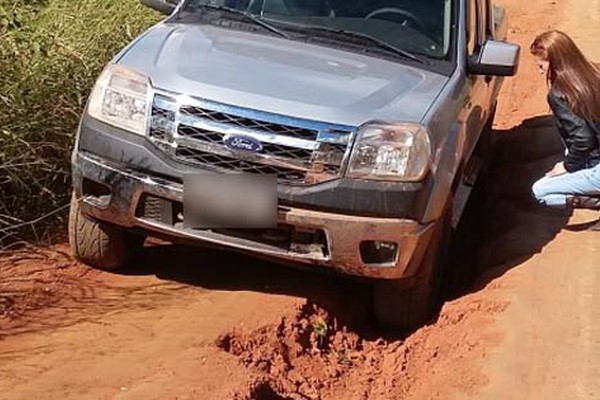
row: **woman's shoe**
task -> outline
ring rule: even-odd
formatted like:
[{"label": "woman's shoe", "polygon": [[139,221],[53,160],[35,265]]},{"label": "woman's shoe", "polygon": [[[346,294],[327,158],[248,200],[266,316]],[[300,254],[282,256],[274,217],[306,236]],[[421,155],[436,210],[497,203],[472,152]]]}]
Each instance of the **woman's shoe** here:
[{"label": "woman's shoe", "polygon": [[[583,209],[600,210],[600,196],[595,197],[589,196],[581,196],[577,195],[567,197],[567,204],[568,208],[573,209]],[[587,230],[596,232],[600,232],[600,219],[587,229]]]},{"label": "woman's shoe", "polygon": [[573,196],[567,196],[567,204],[569,208],[576,209],[583,209],[600,210],[600,196],[594,197],[596,196],[590,196],[577,195]]}]

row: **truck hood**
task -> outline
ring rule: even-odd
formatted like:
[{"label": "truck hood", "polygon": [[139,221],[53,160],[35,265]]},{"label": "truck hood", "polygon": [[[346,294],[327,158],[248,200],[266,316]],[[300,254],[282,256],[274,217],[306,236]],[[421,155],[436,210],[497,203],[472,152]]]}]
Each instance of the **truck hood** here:
[{"label": "truck hood", "polygon": [[420,122],[448,79],[446,76],[394,62],[350,52],[276,37],[197,24],[161,23],[133,42],[117,59],[117,63],[134,68],[149,75],[155,87],[170,91],[228,104],[307,119],[352,126],[358,126],[373,119],[395,121]]}]

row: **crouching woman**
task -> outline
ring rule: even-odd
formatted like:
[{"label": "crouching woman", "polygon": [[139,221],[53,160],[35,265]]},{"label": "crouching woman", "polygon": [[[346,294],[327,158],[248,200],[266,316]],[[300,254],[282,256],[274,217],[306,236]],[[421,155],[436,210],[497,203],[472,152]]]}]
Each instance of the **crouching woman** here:
[{"label": "crouching woman", "polygon": [[[558,126],[558,130],[566,146],[566,155],[564,161],[560,162],[541,179],[533,185],[533,194],[539,202],[551,207],[600,209],[600,69],[587,59],[569,36],[559,31],[551,31],[539,35],[531,46],[531,53],[537,57],[537,65],[545,75],[550,86],[548,101]],[[600,230],[600,221],[589,229]]]}]

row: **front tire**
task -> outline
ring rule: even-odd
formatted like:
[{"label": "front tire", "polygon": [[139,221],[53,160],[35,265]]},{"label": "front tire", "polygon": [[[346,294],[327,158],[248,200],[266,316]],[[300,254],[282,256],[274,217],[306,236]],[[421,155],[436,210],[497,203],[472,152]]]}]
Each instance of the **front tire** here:
[{"label": "front tire", "polygon": [[79,201],[73,193],[71,201],[69,219],[69,242],[72,253],[77,259],[94,268],[110,271],[117,270],[127,266],[132,260],[137,251],[143,246],[144,238],[125,231],[116,226],[104,222],[93,220],[82,213]]},{"label": "front tire", "polygon": [[446,259],[448,252],[452,229],[450,223],[449,209],[445,215],[436,224],[430,245],[420,266],[416,278],[409,280],[378,281],[374,286],[374,311],[377,322],[383,326],[404,331],[410,331],[422,326],[430,319],[438,301]]}]

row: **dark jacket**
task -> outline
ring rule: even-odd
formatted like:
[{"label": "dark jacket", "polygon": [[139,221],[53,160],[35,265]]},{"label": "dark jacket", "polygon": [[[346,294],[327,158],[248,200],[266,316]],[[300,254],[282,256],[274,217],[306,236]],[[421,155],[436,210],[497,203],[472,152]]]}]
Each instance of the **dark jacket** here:
[{"label": "dark jacket", "polygon": [[551,90],[548,96],[548,101],[552,110],[558,125],[558,129],[568,151],[564,164],[567,172],[573,172],[600,164],[600,121],[588,121],[574,113],[564,97],[560,93],[555,90]]}]

